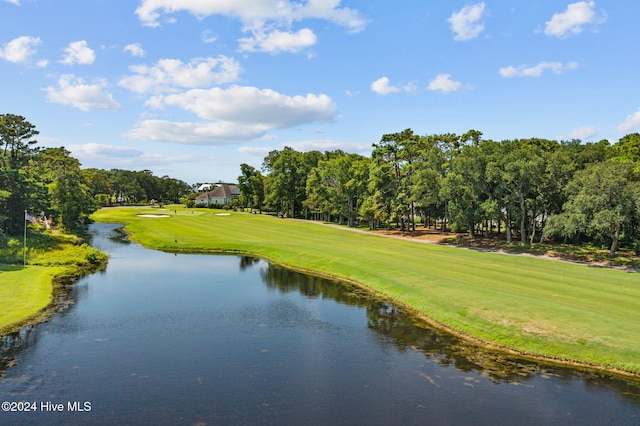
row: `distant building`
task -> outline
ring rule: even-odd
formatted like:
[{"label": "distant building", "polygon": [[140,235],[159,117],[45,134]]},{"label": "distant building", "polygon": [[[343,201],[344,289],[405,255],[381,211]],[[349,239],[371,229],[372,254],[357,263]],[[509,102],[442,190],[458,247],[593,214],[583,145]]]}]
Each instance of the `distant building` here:
[{"label": "distant building", "polygon": [[232,201],[240,196],[240,191],[236,184],[218,183],[214,189],[198,195],[195,201],[196,205],[201,206],[213,206],[220,205],[218,206],[230,205]]},{"label": "distant building", "polygon": [[197,192],[208,191],[210,191],[214,185],[205,183],[205,184],[200,185],[197,189]]}]

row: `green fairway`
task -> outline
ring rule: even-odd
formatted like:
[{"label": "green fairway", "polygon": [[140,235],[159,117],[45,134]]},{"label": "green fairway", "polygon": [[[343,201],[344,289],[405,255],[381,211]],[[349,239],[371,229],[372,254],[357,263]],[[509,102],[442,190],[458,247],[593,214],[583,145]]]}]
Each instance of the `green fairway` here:
[{"label": "green fairway", "polygon": [[10,329],[12,325],[23,322],[35,316],[51,302],[53,285],[52,280],[54,276],[64,271],[64,268],[56,268],[33,266],[24,269],[20,267],[2,266],[0,270],[0,335]]},{"label": "green fairway", "polygon": [[43,319],[42,311],[51,303],[55,280],[72,280],[83,274],[105,266],[108,258],[105,254],[84,243],[77,236],[59,233],[53,234],[36,232],[29,235],[28,245],[29,249],[27,267],[22,267],[22,253],[20,253],[20,264],[15,264],[15,254],[6,249],[2,253],[3,259],[14,259],[13,264],[0,264],[0,335],[13,331],[26,323],[35,323]]},{"label": "green fairway", "polygon": [[[95,221],[126,223],[132,239],[152,248],[174,251],[249,253],[288,266],[354,281],[390,298],[459,333],[502,347],[532,355],[564,361],[571,361],[640,374],[640,274],[529,257],[507,255],[385,238],[309,222],[240,213],[223,214],[216,210],[200,210],[190,213],[179,207],[166,209],[121,208],[100,210],[93,215]],[[140,214],[165,215],[170,217],[139,217]]]}]

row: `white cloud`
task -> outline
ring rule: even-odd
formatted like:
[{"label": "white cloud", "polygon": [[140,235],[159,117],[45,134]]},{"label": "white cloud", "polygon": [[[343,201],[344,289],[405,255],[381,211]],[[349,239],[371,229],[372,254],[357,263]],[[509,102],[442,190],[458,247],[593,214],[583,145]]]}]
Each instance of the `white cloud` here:
[{"label": "white cloud", "polygon": [[432,91],[441,91],[445,93],[460,90],[463,86],[462,82],[453,81],[450,74],[439,74],[432,80],[429,82],[428,89]]},{"label": "white cloud", "polygon": [[120,146],[108,145],[93,143],[85,143],[87,144],[75,145],[71,145],[68,147],[70,151],[77,155],[82,159],[90,159],[121,158],[139,157],[143,152],[133,148]]},{"label": "white cloud", "polygon": [[234,85],[227,89],[213,88],[207,90],[199,89],[194,89],[183,93],[160,96],[155,99],[155,105],[176,106],[184,110],[190,111],[204,119],[226,121],[247,125],[263,125],[270,129],[287,128],[314,122],[326,122],[332,120],[336,112],[336,106],[330,97],[326,95],[307,94],[306,96],[287,96],[271,90],[245,86]]},{"label": "white cloud", "polygon": [[285,31],[273,31],[269,33],[255,32],[252,37],[244,38],[239,39],[240,47],[240,51],[259,52],[265,52],[275,54],[282,52],[297,53],[313,45],[317,42],[317,38],[313,31],[307,28],[304,28],[297,32]]},{"label": "white cloud", "polygon": [[212,43],[218,40],[218,37],[210,30],[206,30],[202,32],[202,41],[207,44]]},{"label": "white cloud", "polygon": [[477,37],[484,29],[484,24],[482,20],[485,10],[485,2],[475,4],[463,7],[460,11],[454,12],[448,20],[451,26],[451,29],[454,33],[454,40],[466,41]]},{"label": "white cloud", "polygon": [[346,152],[367,153],[371,152],[372,148],[370,143],[356,143],[323,139],[321,140],[307,140],[303,141],[287,142],[283,144],[292,148],[298,151],[305,152],[317,150],[318,151],[328,151],[341,150]]},{"label": "white cloud", "polygon": [[361,31],[365,27],[366,23],[357,10],[346,7],[340,8],[340,0],[309,0],[304,4],[293,2],[289,0],[237,0],[231,1],[209,0],[192,1],[176,0],[142,0],[135,13],[143,24],[150,26],[159,26],[158,19],[163,15],[184,11],[201,18],[213,15],[221,15],[236,18],[242,21],[246,28],[262,28],[266,25],[288,23],[305,19],[324,19],[346,28],[353,32]]},{"label": "white cloud", "polygon": [[119,81],[119,85],[137,93],[152,93],[174,91],[178,88],[190,88],[205,87],[215,84],[229,83],[237,81],[242,70],[238,62],[232,58],[221,55],[216,58],[209,57],[192,59],[188,64],[176,59],[162,59],[152,66],[142,65],[134,65],[129,68],[135,74],[123,78]]},{"label": "white cloud", "polygon": [[215,145],[232,144],[263,137],[271,130],[289,128],[310,123],[330,121],[335,116],[336,108],[331,98],[325,95],[287,96],[271,90],[262,90],[254,87],[232,86],[228,88],[194,89],[181,93],[154,96],[146,104],[155,108],[174,106],[193,113],[207,121],[199,122],[175,122],[163,120],[144,120],[124,136],[133,139],[172,142],[186,144]]},{"label": "white cloud", "polygon": [[[346,28],[352,33],[356,33],[364,30],[367,22],[356,9],[352,9],[347,7],[339,8],[340,0],[309,0],[302,6],[299,4],[293,4],[294,11],[293,18],[297,20],[308,19],[324,19]],[[272,0],[269,1],[272,3],[283,3]]]},{"label": "white cloud", "polygon": [[222,121],[218,122],[174,122],[162,120],[145,120],[122,136],[133,139],[196,145],[227,145],[240,143],[244,141],[258,138],[264,135],[268,129],[266,126],[254,125],[245,125]]},{"label": "white cloud", "polygon": [[581,33],[585,25],[603,23],[606,19],[606,15],[603,11],[601,16],[595,13],[595,1],[580,1],[575,3],[569,4],[564,12],[554,14],[550,20],[546,22],[545,31],[545,35],[563,38]]},{"label": "white cloud", "polygon": [[636,130],[640,130],[640,108],[635,114],[628,115],[625,122],[618,126],[617,130],[622,133],[627,133]]},{"label": "white cloud", "polygon": [[83,80],[72,75],[64,75],[59,78],[57,88],[51,86],[44,89],[47,93],[47,101],[64,105],[69,105],[84,111],[89,111],[97,109],[110,110],[120,110],[120,104],[113,99],[112,95],[103,91],[107,83],[103,80],[98,80],[92,84],[86,84]]},{"label": "white cloud", "polygon": [[263,147],[245,147],[247,146],[238,148],[238,152],[251,156],[253,156],[263,158],[267,156],[270,151],[272,151],[272,149],[271,148]]},{"label": "white cloud", "polygon": [[162,16],[179,12],[187,12],[199,18],[215,15],[220,15],[241,20],[243,33],[251,33],[250,37],[239,39],[241,50],[275,53],[283,51],[290,52],[298,52],[316,43],[316,36],[308,28],[295,32],[291,31],[292,24],[306,19],[322,19],[346,28],[351,33],[361,32],[366,27],[366,20],[362,18],[357,10],[346,7],[340,7],[340,0],[307,0],[305,4],[287,0],[236,0],[232,1],[204,0],[190,2],[182,0],[142,0],[135,13],[143,24],[149,26],[159,26],[159,20]]},{"label": "white cloud", "polygon": [[3,0],[9,3],[14,4],[19,6],[20,4],[20,0]]},{"label": "white cloud", "polygon": [[84,65],[88,65],[92,64],[95,60],[95,54],[93,50],[89,48],[85,40],[70,43],[67,48],[64,49],[65,54],[61,62],[62,63],[68,65],[79,64]]},{"label": "white cloud", "polygon": [[21,36],[10,41],[4,44],[2,48],[0,48],[0,58],[1,58],[13,63],[22,63],[27,61],[30,57],[36,53],[35,48],[42,43],[39,37]]},{"label": "white cloud", "polygon": [[129,52],[132,56],[139,57],[143,57],[145,52],[139,43],[133,43],[125,46],[123,49],[124,52]]},{"label": "white cloud", "polygon": [[211,163],[214,159],[205,157],[200,155],[184,153],[179,154],[174,152],[170,153],[159,153],[149,154],[137,149],[121,146],[92,143],[76,144],[66,145],[75,157],[79,159],[84,166],[105,169],[119,168],[121,169],[136,170],[150,168],[157,172],[167,165],[175,165],[178,163],[186,163],[191,164],[205,162]]},{"label": "white cloud", "polygon": [[[370,86],[371,90],[376,93],[384,96],[389,94],[403,91],[406,92],[413,92],[416,90],[416,86],[413,82],[400,87],[390,85],[390,81],[388,77],[384,76],[373,82]],[[350,96],[352,96],[351,92],[346,93]]]},{"label": "white cloud", "polygon": [[382,77],[375,81],[371,85],[371,90],[378,94],[383,95],[387,95],[393,93],[398,92],[402,89],[390,85],[390,81],[388,77]]},{"label": "white cloud", "polygon": [[560,138],[561,139],[566,139],[573,140],[571,139],[585,140],[590,138],[594,136],[598,133],[597,129],[593,126],[584,126],[573,130],[567,135]]},{"label": "white cloud", "polygon": [[580,65],[576,62],[569,62],[564,64],[559,62],[541,62],[534,66],[530,67],[526,65],[522,65],[517,67],[511,66],[498,69],[499,74],[506,78],[519,77],[540,77],[545,70],[550,70],[555,74],[562,74],[564,71],[577,69]]}]

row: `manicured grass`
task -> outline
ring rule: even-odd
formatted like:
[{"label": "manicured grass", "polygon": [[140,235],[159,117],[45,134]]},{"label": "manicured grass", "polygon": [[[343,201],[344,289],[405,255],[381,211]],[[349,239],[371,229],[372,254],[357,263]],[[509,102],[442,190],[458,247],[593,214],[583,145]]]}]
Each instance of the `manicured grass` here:
[{"label": "manicured grass", "polygon": [[[221,211],[200,210],[190,213],[172,207],[164,209],[119,208],[101,210],[93,215],[96,221],[125,223],[133,239],[153,248],[174,251],[212,252],[216,251],[250,253],[287,266],[308,270],[357,282],[404,305],[457,332],[495,345],[531,355],[565,361],[573,361],[611,369],[640,374],[640,274],[529,257],[515,256],[405,241],[358,233],[309,222],[240,213],[220,215]],[[169,218],[144,218],[137,215],[144,214],[169,214]]]},{"label": "manicured grass", "polygon": [[[41,321],[43,310],[51,303],[55,279],[68,278],[74,278],[85,272],[100,268],[106,263],[108,257],[103,253],[81,242],[79,238],[73,235],[39,233],[29,234],[28,241],[29,253],[27,266],[23,267],[22,251],[11,248],[0,251],[0,258],[20,263],[13,264],[0,264],[0,335],[15,330],[24,324]],[[10,244],[13,248],[17,244]]]},{"label": "manicured grass", "polygon": [[53,286],[52,281],[54,276],[63,272],[64,268],[59,267],[55,268],[34,266],[30,266],[26,268],[5,265],[0,267],[0,334],[11,329],[14,324],[21,323],[35,316],[51,302]]}]

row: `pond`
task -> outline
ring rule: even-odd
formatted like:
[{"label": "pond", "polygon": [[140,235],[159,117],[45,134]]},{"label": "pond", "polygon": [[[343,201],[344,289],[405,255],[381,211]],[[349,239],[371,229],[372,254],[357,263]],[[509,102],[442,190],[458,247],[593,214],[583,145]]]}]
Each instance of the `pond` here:
[{"label": "pond", "polygon": [[174,254],[150,250],[120,239],[115,225],[96,224],[91,226],[92,245],[112,255],[107,270],[83,278],[71,288],[66,309],[52,317],[50,321],[3,338],[0,349],[0,401],[7,401],[30,412],[0,411],[0,424],[125,424],[272,425],[549,424],[640,424],[640,382],[633,379],[538,363],[488,350],[430,327],[393,304],[347,284],[291,271],[252,257]]}]

